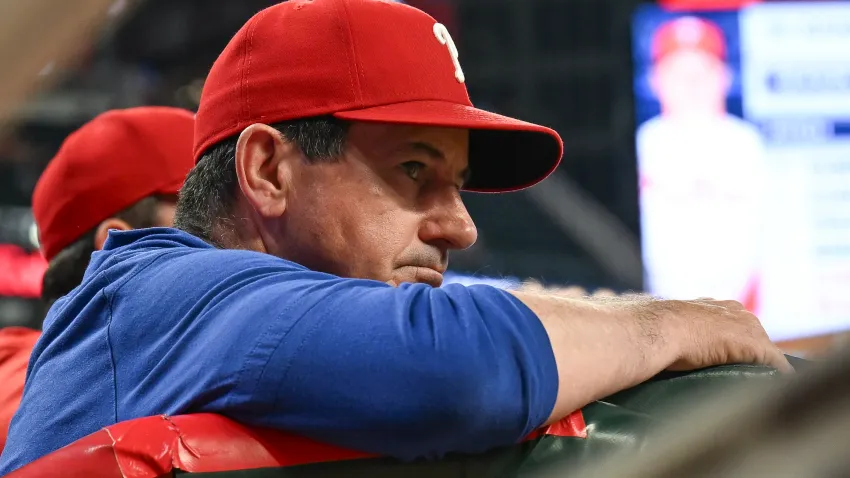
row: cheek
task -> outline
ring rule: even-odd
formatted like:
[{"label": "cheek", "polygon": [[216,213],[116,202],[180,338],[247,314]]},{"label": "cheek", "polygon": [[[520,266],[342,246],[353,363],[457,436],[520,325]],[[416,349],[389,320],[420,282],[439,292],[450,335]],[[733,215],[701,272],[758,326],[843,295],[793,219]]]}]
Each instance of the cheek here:
[{"label": "cheek", "polygon": [[369,195],[363,195],[361,201],[351,202],[352,208],[346,218],[346,223],[343,227],[348,233],[345,238],[346,245],[358,255],[359,269],[369,269],[375,274],[381,274],[380,280],[388,280],[397,258],[417,240],[417,225],[420,219],[415,212],[404,209],[379,191],[370,191]]},{"label": "cheek", "polygon": [[311,269],[346,277],[366,278],[384,281],[389,280],[397,257],[403,253],[416,238],[416,215],[402,209],[379,191],[370,191],[366,194],[362,189],[356,193],[341,189],[312,191],[311,196],[303,198],[289,210],[284,241],[288,257]]},{"label": "cheek", "polygon": [[334,209],[335,219],[332,234],[336,234],[340,261],[351,276],[386,281],[390,280],[398,259],[418,241],[418,231],[419,217],[416,212],[405,209],[379,188],[370,188],[367,194],[350,195],[350,200],[337,203]]},{"label": "cheek", "polygon": [[418,240],[418,229],[419,217],[414,213],[396,208],[387,208],[370,217],[361,217],[361,223],[368,240],[375,255],[379,254],[381,259],[391,263],[414,243]]}]

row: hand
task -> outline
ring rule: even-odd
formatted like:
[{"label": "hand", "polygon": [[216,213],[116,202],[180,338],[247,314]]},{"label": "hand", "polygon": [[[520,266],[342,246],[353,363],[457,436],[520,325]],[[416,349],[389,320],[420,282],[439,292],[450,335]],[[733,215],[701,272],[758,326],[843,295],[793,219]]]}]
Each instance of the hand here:
[{"label": "hand", "polygon": [[758,364],[772,367],[784,372],[793,372],[793,367],[789,364],[781,350],[772,342],[756,316],[746,310],[740,303],[733,301],[719,301],[711,299],[700,299],[692,301],[658,301],[648,306],[661,311],[657,315],[662,321],[662,326],[673,332],[668,336],[679,342],[679,358],[669,369],[678,371],[691,370],[725,364]]}]

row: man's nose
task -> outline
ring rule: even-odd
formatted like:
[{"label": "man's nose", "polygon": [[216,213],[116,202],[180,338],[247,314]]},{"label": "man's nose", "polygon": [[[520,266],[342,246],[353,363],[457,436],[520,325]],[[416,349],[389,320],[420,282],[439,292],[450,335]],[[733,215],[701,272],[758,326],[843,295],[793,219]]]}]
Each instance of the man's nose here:
[{"label": "man's nose", "polygon": [[454,192],[449,199],[435,203],[432,207],[420,230],[420,240],[427,244],[447,250],[460,250],[468,248],[476,242],[478,236],[477,229],[464,204],[458,192]]}]

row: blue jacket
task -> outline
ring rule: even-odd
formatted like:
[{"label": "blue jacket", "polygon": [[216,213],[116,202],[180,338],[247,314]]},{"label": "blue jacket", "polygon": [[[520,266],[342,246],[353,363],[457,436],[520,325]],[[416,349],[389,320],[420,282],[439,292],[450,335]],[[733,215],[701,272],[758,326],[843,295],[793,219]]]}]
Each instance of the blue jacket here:
[{"label": "blue jacket", "polygon": [[438,457],[448,452],[477,452],[518,441],[545,421],[554,407],[559,379],[549,339],[537,316],[513,296],[494,287],[451,285],[442,288],[410,283],[396,289],[377,281],[345,279],[313,271],[274,256],[248,251],[217,249],[193,236],[174,229],[158,228],[111,233],[103,251],[94,254],[82,284],[54,305],[46,318],[44,331],[31,356],[22,404],[13,420],[0,463],[0,476],[106,426],[120,421],[159,414],[220,413],[246,424],[282,429],[341,446],[408,459]]}]

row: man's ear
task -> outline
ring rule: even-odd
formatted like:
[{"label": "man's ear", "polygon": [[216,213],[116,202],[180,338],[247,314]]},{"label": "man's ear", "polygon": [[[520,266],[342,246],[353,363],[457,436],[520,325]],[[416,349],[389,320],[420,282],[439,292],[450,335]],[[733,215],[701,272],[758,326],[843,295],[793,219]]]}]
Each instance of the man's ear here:
[{"label": "man's ear", "polygon": [[238,138],[235,155],[235,166],[240,188],[247,201],[258,214],[265,218],[281,217],[286,209],[286,199],[291,186],[292,166],[294,161],[301,161],[300,151],[290,142],[284,139],[278,131],[269,125],[261,124],[253,124],[245,129]]},{"label": "man's ear", "polygon": [[109,218],[100,223],[95,233],[94,242],[95,250],[102,250],[104,244],[108,236],[109,230],[132,230],[133,228],[126,222],[117,218]]}]

